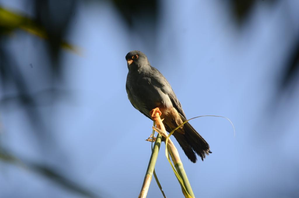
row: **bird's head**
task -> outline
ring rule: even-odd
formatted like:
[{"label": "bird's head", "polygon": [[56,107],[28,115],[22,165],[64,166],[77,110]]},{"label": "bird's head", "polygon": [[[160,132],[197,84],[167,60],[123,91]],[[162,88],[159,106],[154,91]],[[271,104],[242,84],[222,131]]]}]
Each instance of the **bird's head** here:
[{"label": "bird's head", "polygon": [[136,69],[136,70],[143,66],[145,66],[149,64],[148,60],[145,54],[140,51],[135,50],[130,52],[126,55],[125,59],[126,57],[128,67],[131,71],[132,68],[133,70]]}]

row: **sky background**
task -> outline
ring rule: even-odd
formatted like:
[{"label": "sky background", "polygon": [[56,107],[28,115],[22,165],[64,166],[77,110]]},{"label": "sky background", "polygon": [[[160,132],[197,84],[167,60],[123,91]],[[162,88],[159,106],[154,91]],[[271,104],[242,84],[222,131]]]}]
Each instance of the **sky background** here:
[{"label": "sky background", "polygon": [[[152,121],[133,108],[127,97],[125,86],[128,71],[125,56],[130,50],[140,50],[146,54],[152,66],[156,67],[168,80],[181,103],[188,118],[201,115],[216,115],[228,117],[235,126],[236,136],[228,120],[208,117],[192,120],[191,123],[210,145],[212,154],[206,157],[204,162],[191,163],[175,141],[195,196],[212,198],[227,197],[255,197],[290,198],[299,196],[299,150],[298,141],[299,115],[298,90],[279,96],[279,101],[275,100],[283,64],[294,38],[299,36],[299,1],[293,0],[279,1],[270,8],[264,1],[259,1],[243,27],[239,29],[232,21],[232,17],[227,10],[226,4],[220,1],[181,1],[164,0],[159,3],[161,19],[158,24],[156,35],[151,35],[145,26],[139,33],[133,32],[124,24],[123,20],[109,1],[95,2],[80,2],[66,40],[80,48],[83,54],[79,55],[65,50],[62,55],[63,79],[57,87],[63,94],[57,99],[39,107],[45,128],[50,132],[47,151],[40,151],[40,142],[29,131],[33,130],[27,119],[23,109],[18,106],[12,106],[1,109],[1,143],[16,155],[31,161],[41,161],[51,167],[55,167],[73,181],[104,197],[138,197],[151,152],[150,143],[145,141],[151,133]],[[0,198],[50,197],[83,197],[66,190],[50,180],[22,167],[0,162]],[[30,80],[33,91],[43,90],[49,86],[43,68],[48,62],[46,56],[35,55],[46,53],[43,47],[45,41],[25,32],[19,31],[9,38],[6,48],[16,55],[16,61],[22,65],[21,69]],[[180,187],[164,154],[165,147],[163,143],[156,166],[156,171],[167,197],[183,197]],[[20,0],[0,0],[0,6],[30,15],[33,11]],[[153,179],[147,197],[163,197]]]}]

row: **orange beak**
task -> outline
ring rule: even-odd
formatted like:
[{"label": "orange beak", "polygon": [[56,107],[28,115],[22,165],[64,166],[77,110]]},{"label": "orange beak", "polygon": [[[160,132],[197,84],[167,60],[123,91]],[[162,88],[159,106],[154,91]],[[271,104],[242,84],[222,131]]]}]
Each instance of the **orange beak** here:
[{"label": "orange beak", "polygon": [[134,62],[133,61],[132,59],[128,59],[127,61],[128,65],[130,65]]}]

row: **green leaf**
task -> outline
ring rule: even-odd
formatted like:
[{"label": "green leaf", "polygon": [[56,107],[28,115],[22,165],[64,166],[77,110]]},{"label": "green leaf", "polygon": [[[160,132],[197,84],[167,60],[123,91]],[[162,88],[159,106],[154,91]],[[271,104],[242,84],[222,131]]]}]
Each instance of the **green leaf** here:
[{"label": "green leaf", "polygon": [[[22,30],[27,32],[40,38],[47,40],[48,38],[47,33],[44,27],[40,26],[35,20],[16,12],[5,9],[4,8],[0,6],[0,36],[4,34],[9,34],[17,30]],[[65,49],[69,50],[77,54],[81,54],[79,49],[65,41],[61,41],[61,47]]]}]

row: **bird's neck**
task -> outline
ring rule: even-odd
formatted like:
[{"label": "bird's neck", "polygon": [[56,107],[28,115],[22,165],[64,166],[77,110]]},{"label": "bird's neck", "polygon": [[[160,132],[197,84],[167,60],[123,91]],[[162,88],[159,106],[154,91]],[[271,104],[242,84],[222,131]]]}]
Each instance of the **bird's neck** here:
[{"label": "bird's neck", "polygon": [[129,67],[129,71],[132,73],[140,73],[138,74],[143,73],[147,73],[149,68],[148,67],[143,65],[144,66],[136,65],[130,65]]}]

